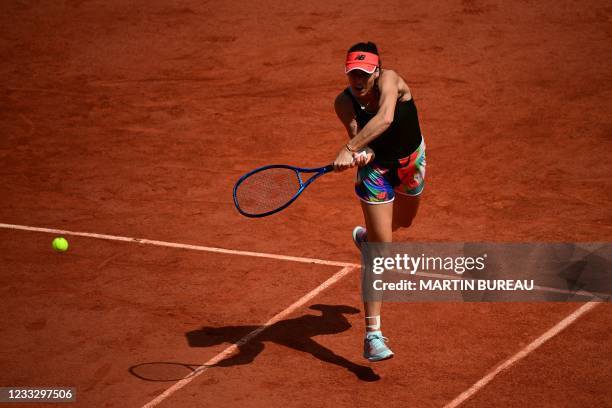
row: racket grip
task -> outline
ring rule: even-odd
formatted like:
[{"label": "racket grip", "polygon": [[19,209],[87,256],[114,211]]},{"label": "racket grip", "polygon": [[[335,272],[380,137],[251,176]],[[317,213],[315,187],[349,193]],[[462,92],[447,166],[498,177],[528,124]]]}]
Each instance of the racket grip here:
[{"label": "racket grip", "polygon": [[[334,170],[334,168],[333,164],[332,164],[325,166],[322,171],[324,173],[326,173]],[[367,154],[365,151],[361,151],[357,154],[360,156],[367,156]],[[353,161],[354,163],[354,158]]]}]

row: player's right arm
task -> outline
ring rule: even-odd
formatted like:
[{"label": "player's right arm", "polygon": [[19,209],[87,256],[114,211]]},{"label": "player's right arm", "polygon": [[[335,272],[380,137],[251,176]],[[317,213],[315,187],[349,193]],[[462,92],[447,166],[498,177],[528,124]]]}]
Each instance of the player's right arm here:
[{"label": "player's right arm", "polygon": [[[335,99],[334,106],[336,114],[346,129],[350,139],[354,138],[359,133],[359,126],[356,119],[352,103],[349,97],[342,91]],[[373,151],[368,146],[364,149],[368,155],[365,157],[354,155],[356,163],[359,167],[365,165],[373,159],[374,155]]]},{"label": "player's right arm", "polygon": [[336,97],[335,101],[334,106],[336,114],[345,127],[347,131],[348,135],[351,139],[356,136],[359,130],[358,124],[355,116],[351,101],[347,95],[343,91]]}]

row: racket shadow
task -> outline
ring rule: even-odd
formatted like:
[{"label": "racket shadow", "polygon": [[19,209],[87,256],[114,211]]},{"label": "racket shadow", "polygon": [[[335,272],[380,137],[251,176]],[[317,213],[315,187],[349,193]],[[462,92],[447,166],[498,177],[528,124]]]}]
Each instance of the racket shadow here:
[{"label": "racket shadow", "polygon": [[189,364],[173,362],[148,362],[146,363],[141,363],[130,367],[128,371],[134,376],[144,381],[159,382],[174,382],[188,378],[196,373],[195,371],[202,368],[197,364]]},{"label": "racket shadow", "polygon": [[[226,367],[249,364],[264,350],[266,342],[270,342],[307,353],[324,362],[345,368],[362,381],[376,381],[381,378],[369,367],[361,365],[349,360],[313,340],[313,336],[337,334],[349,330],[351,326],[344,314],[356,314],[360,312],[357,308],[344,305],[324,305],[318,304],[310,306],[310,309],[320,311],[321,315],[307,314],[296,318],[283,320],[272,325],[256,337],[240,347],[236,354],[217,363],[215,367]],[[205,327],[185,333],[190,347],[209,347],[225,343],[235,343],[260,326],[246,325],[243,326]]]}]

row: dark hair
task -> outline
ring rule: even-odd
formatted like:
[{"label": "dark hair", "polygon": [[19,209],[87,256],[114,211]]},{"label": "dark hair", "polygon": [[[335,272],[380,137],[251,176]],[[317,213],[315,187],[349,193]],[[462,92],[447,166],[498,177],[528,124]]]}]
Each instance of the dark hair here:
[{"label": "dark hair", "polygon": [[347,54],[352,52],[359,51],[368,52],[376,55],[379,56],[379,67],[383,66],[382,65],[378,49],[375,43],[369,41],[367,42],[360,42],[353,45],[348,49]]}]

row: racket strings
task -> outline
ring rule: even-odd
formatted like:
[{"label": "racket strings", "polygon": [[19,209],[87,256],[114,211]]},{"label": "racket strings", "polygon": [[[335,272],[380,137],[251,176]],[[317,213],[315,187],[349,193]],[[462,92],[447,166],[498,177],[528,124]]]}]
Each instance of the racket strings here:
[{"label": "racket strings", "polygon": [[236,190],[236,197],[238,205],[242,211],[254,215],[262,214],[276,209],[284,205],[292,199],[298,192],[300,188],[300,182],[296,170],[285,168],[271,168],[255,173],[243,180]]}]

